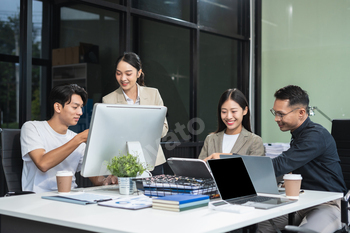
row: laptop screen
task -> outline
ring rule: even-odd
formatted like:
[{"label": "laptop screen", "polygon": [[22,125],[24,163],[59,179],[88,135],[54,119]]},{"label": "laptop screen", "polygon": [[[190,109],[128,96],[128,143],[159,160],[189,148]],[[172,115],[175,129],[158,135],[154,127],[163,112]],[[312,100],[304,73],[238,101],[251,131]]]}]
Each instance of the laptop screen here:
[{"label": "laptop screen", "polygon": [[255,195],[256,193],[252,182],[250,178],[242,158],[229,158],[227,159],[218,159],[208,160],[209,165],[213,176],[222,199],[225,200],[251,195]]},{"label": "laptop screen", "polygon": [[275,194],[277,195],[281,194],[278,189],[277,182],[271,158],[266,156],[259,156],[237,155],[220,155],[220,158],[234,158],[241,157],[243,160],[254,186],[257,193]]}]

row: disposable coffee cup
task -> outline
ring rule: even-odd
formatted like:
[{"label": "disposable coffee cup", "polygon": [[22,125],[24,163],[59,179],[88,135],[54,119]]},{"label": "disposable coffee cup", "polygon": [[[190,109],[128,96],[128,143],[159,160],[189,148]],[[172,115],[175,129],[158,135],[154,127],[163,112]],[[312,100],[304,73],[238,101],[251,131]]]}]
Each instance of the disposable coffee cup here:
[{"label": "disposable coffee cup", "polygon": [[299,199],[300,188],[301,186],[302,176],[299,174],[285,174],[283,177],[284,181],[286,196],[287,198],[292,199]]},{"label": "disposable coffee cup", "polygon": [[62,194],[67,193],[69,193],[71,190],[71,186],[73,174],[71,171],[59,171],[56,173],[56,177],[57,183],[58,193]]}]

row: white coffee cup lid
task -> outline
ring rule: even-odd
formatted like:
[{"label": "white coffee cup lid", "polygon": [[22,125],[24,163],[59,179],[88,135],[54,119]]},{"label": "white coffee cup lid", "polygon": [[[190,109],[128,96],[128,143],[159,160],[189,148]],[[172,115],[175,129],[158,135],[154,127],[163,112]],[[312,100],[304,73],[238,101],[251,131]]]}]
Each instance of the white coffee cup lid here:
[{"label": "white coffee cup lid", "polygon": [[73,176],[73,173],[70,171],[57,171],[56,176]]},{"label": "white coffee cup lid", "polygon": [[292,180],[301,180],[302,178],[303,177],[299,174],[285,174],[283,177],[283,179]]}]

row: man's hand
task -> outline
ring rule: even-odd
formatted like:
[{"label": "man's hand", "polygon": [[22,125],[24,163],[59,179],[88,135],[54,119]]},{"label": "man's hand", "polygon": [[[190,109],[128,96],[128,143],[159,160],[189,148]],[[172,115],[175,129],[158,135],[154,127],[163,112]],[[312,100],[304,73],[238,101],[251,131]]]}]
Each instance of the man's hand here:
[{"label": "man's hand", "polygon": [[78,136],[80,143],[84,143],[82,142],[86,143],[88,136],[89,129],[87,129],[82,132],[76,135],[77,138]]},{"label": "man's hand", "polygon": [[118,178],[116,176],[110,175],[103,180],[103,184],[102,185],[118,184]]}]

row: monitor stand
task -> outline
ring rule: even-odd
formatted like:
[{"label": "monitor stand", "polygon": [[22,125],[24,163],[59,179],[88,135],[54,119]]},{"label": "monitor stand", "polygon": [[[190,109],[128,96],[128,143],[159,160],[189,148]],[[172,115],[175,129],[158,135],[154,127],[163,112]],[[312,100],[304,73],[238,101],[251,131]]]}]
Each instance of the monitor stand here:
[{"label": "monitor stand", "polygon": [[[141,145],[139,141],[131,141],[133,142],[128,141],[126,142],[127,146],[127,150],[129,154],[132,154],[138,156],[140,162],[144,164],[147,164],[145,159],[143,151]],[[152,176],[150,172],[151,171],[146,170],[144,173],[137,177],[148,177]]]}]

